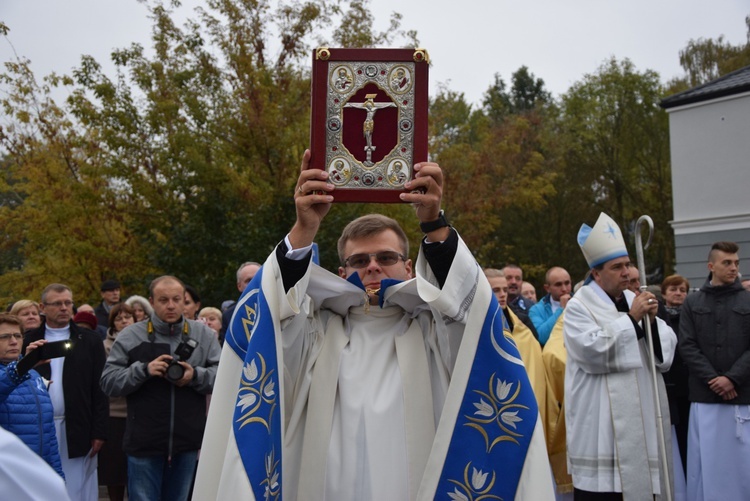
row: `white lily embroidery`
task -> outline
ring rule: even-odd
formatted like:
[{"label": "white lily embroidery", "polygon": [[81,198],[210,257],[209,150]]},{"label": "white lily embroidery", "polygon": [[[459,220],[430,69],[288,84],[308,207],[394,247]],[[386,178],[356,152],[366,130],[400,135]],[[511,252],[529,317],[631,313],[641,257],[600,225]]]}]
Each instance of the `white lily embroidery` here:
[{"label": "white lily embroidery", "polygon": [[241,412],[244,412],[247,407],[250,407],[256,403],[257,397],[254,393],[247,393],[241,398],[236,406],[241,407]]},{"label": "white lily embroidery", "polygon": [[506,399],[511,390],[513,383],[506,383],[505,381],[501,381],[498,377],[496,388],[497,399],[501,401]]},{"label": "white lily embroidery", "polygon": [[488,474],[488,472],[482,472],[482,470],[477,470],[476,468],[472,468],[472,476],[471,481],[473,489],[477,491],[481,490],[485,485]]},{"label": "white lily embroidery", "polygon": [[278,480],[279,475],[278,471],[274,471],[273,475],[269,481],[270,487],[273,491],[274,490],[279,487]]},{"label": "white lily embroidery", "polygon": [[491,405],[490,405],[481,398],[479,403],[473,403],[477,410],[474,415],[479,415],[485,417],[489,417],[494,414],[494,410]]},{"label": "white lily embroidery", "polygon": [[258,375],[258,371],[255,359],[253,359],[251,363],[245,365],[243,369],[243,374],[245,378],[250,382],[254,382]]},{"label": "white lily embroidery", "polygon": [[505,412],[501,414],[501,420],[506,424],[516,429],[515,423],[524,420],[518,416],[518,411],[514,411],[512,412]]},{"label": "white lily embroidery", "polygon": [[275,382],[273,381],[269,381],[265,386],[263,390],[263,393],[265,397],[270,398],[274,396],[275,394],[274,387],[275,389]]},{"label": "white lily embroidery", "polygon": [[454,501],[469,501],[469,499],[466,495],[461,492],[456,488],[455,487],[453,492],[449,492],[447,493],[451,500]]}]

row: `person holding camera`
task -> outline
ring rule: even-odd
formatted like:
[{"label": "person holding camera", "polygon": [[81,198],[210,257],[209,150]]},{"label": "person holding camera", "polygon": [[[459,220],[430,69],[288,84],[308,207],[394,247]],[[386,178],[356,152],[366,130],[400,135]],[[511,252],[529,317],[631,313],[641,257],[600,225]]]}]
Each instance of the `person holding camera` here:
[{"label": "person holding camera", "polygon": [[102,375],[101,387],[110,397],[125,396],[127,401],[127,418],[123,448],[128,458],[128,498],[133,501],[166,499],[183,501],[188,497],[204,432],[206,411],[206,395],[212,392],[221,350],[214,332],[203,323],[187,319],[183,316],[185,292],[184,284],[174,276],[162,276],[151,282],[149,301],[155,310],[151,320],[130,325],[119,333],[112,347]]}]

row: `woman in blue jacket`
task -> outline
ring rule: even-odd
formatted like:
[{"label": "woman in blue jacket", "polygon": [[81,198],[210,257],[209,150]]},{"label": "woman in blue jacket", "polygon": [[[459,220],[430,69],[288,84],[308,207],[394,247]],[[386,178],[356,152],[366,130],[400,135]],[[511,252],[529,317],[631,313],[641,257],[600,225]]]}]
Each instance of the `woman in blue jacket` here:
[{"label": "woman in blue jacket", "polygon": [[[61,466],[55,430],[53,409],[45,380],[34,369],[20,377],[16,368],[23,342],[22,324],[19,318],[10,314],[0,313],[0,426],[16,435],[31,449],[44,459],[60,475],[64,478]],[[26,352],[28,353],[47,341],[41,340],[30,344]]]}]

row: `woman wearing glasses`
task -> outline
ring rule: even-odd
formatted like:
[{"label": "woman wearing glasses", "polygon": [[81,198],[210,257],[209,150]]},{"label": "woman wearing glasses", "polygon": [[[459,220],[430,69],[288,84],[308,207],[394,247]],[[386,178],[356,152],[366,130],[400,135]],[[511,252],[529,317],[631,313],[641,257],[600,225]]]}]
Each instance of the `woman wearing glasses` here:
[{"label": "woman wearing glasses", "polygon": [[[58,474],[64,478],[61,465],[55,431],[52,405],[45,380],[34,369],[21,376],[15,368],[20,355],[23,342],[22,321],[14,315],[0,313],[0,426],[16,435],[31,449],[44,459]],[[27,354],[47,342],[40,340],[29,345],[26,350]]]}]

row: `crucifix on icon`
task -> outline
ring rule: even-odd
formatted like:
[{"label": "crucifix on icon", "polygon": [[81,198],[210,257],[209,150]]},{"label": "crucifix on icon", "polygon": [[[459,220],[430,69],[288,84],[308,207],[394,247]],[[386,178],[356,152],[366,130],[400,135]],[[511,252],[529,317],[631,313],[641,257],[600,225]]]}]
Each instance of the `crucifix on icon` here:
[{"label": "crucifix on icon", "polygon": [[362,163],[367,166],[374,165],[372,161],[372,153],[376,148],[372,143],[372,136],[375,124],[374,119],[375,113],[380,109],[391,107],[396,107],[396,103],[390,102],[385,103],[379,102],[377,103],[373,101],[378,94],[366,94],[364,103],[348,103],[343,106],[348,107],[365,110],[367,113],[363,126],[363,132],[366,142],[364,149],[366,153],[366,160]]}]

